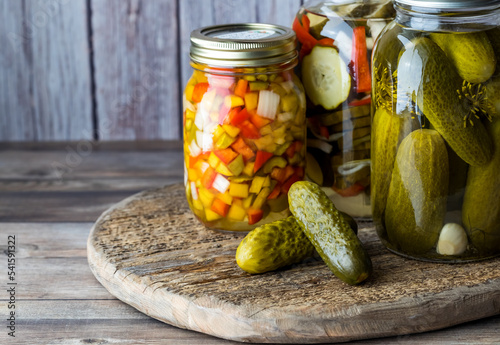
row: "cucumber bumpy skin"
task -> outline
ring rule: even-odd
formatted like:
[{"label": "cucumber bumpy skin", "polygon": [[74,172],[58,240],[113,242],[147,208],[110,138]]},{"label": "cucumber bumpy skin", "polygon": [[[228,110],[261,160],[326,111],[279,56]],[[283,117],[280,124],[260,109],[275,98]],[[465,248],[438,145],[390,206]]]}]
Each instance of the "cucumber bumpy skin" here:
[{"label": "cucumber bumpy skin", "polygon": [[462,80],[442,50],[429,38],[422,37],[412,40],[412,45],[408,44],[399,61],[398,68],[398,99],[411,96],[433,126],[452,148],[464,161],[473,166],[479,166],[485,164],[492,158],[492,141],[481,121],[472,116],[473,125],[469,124],[464,128],[464,118],[469,114],[469,108],[464,100],[460,99],[457,92],[462,86]]},{"label": "cucumber bumpy skin", "polygon": [[249,232],[239,245],[236,252],[236,261],[239,267],[245,271],[252,274],[258,274],[270,271],[299,262],[314,254],[314,248],[305,235],[300,225],[292,215],[287,218],[270,223],[264,225],[256,228]]},{"label": "cucumber bumpy skin", "polygon": [[385,227],[391,244],[396,244],[400,250],[407,254],[420,254],[429,251],[436,243],[443,225],[446,209],[449,171],[447,150],[444,141],[435,130],[423,129],[414,131],[405,138],[399,146],[389,189],[385,214]]},{"label": "cucumber bumpy skin", "polygon": [[290,209],[310,241],[323,260],[334,274],[343,281],[351,285],[359,284],[370,276],[372,269],[371,260],[358,238],[345,219],[335,207],[332,202],[316,183],[305,181],[300,181],[293,184],[288,193]]},{"label": "cucumber bumpy skin", "polygon": [[500,253],[500,119],[495,119],[493,123],[486,126],[493,138],[494,142],[494,154],[492,159],[487,165],[480,167],[470,167],[468,172],[467,181],[462,209],[462,220],[472,244],[481,254],[487,255]]}]

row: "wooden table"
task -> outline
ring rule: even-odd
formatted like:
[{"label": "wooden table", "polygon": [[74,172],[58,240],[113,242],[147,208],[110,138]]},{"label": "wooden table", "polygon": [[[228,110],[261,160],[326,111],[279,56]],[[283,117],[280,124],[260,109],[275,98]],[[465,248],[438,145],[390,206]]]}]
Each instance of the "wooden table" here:
[{"label": "wooden table", "polygon": [[[0,344],[190,344],[238,344],[203,334],[176,328],[152,319],[113,297],[97,281],[89,270],[86,254],[86,243],[90,228],[99,215],[113,204],[139,191],[183,181],[181,144],[176,142],[122,143],[97,144],[88,141],[66,144],[0,144],[0,247],[3,251],[0,278]],[[500,315],[438,331],[397,337],[359,341],[350,344],[450,344],[500,344]],[[8,236],[15,236],[15,269],[8,270]],[[9,312],[15,310],[15,338],[8,335]],[[15,286],[15,309],[8,309],[8,302],[12,300],[7,288]],[[15,280],[10,282],[7,274],[15,271]],[[17,285],[7,285],[15,281]]]}]

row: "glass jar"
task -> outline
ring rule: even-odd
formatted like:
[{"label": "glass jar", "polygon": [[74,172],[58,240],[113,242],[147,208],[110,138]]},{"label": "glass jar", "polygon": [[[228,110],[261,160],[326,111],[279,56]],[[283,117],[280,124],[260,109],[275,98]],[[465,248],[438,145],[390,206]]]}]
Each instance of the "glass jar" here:
[{"label": "glass jar", "polygon": [[206,27],[193,31],[191,35],[191,65],[194,71],[185,88],[183,105],[185,176],[186,196],[191,209],[198,219],[209,228],[234,231],[247,230],[289,215],[287,194],[291,184],[304,178],[306,125],[305,114],[305,97],[302,85],[293,72],[297,62],[296,39],[292,30],[281,26],[262,24],[234,24]]},{"label": "glass jar", "polygon": [[333,0],[331,1],[307,1],[297,14],[293,23],[299,44],[299,75],[304,85],[307,97],[308,138],[307,143],[307,178],[319,184],[339,210],[358,217],[367,217],[371,216],[370,199],[370,117],[371,89],[370,58],[375,39],[389,21],[394,18],[394,10],[390,0]]},{"label": "glass jar", "polygon": [[373,217],[379,237],[391,251],[413,258],[434,261],[457,262],[483,259],[500,254],[500,2],[488,0],[457,0],[451,1],[395,0],[396,18],[382,33],[375,46],[372,63],[373,76],[372,171],[371,201],[373,208]]}]

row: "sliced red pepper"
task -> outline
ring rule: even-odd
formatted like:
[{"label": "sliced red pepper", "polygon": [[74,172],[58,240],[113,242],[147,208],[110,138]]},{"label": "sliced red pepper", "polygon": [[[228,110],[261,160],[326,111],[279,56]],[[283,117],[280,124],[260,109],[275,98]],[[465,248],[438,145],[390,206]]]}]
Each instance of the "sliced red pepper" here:
[{"label": "sliced red pepper", "polygon": [[200,82],[202,83],[197,83],[194,87],[192,97],[192,101],[196,103],[202,102],[201,101],[202,99],[204,94],[207,92],[209,85],[207,82]]},{"label": "sliced red pepper", "polygon": [[365,92],[369,92],[371,89],[371,78],[368,60],[367,51],[366,41],[365,26],[358,26],[353,29],[353,36],[352,59],[354,74],[354,78],[356,82],[356,90],[358,93]]},{"label": "sliced red pepper", "polygon": [[238,137],[238,138],[230,147],[243,156],[245,162],[251,159],[256,155],[253,151],[245,142],[241,137]]},{"label": "sliced red pepper", "polygon": [[204,187],[208,189],[212,187],[215,178],[217,174],[217,173],[212,167],[208,167],[205,171],[201,178],[201,182]]},{"label": "sliced red pepper", "polygon": [[317,44],[323,46],[334,46],[334,40],[330,38],[323,38],[319,40],[318,40]]},{"label": "sliced red pepper", "polygon": [[340,189],[334,186],[332,188],[334,191],[344,197],[348,197],[355,196],[361,193],[365,188],[362,184],[361,184],[357,182],[356,183],[352,185],[349,187],[342,189]]},{"label": "sliced red pepper", "polygon": [[330,134],[329,133],[328,128],[325,126],[320,126],[320,132],[321,136],[326,137],[324,138],[329,139]]},{"label": "sliced red pepper", "polygon": [[240,97],[244,98],[245,94],[247,90],[248,85],[248,81],[244,79],[239,79],[236,85],[234,92],[234,94]]},{"label": "sliced red pepper", "polygon": [[277,198],[280,194],[281,190],[281,188],[280,184],[276,184],[276,185],[268,196],[267,199],[269,200]]},{"label": "sliced red pepper", "polygon": [[308,32],[310,23],[309,19],[306,14],[301,16],[302,25],[299,21],[297,17],[295,17],[292,27],[296,34],[297,40],[302,44],[301,49],[299,54],[299,58],[302,59],[304,56],[309,54],[314,46],[319,42]]},{"label": "sliced red pepper", "polygon": [[262,219],[263,215],[263,210],[259,209],[249,208],[247,212],[248,220],[248,224],[251,225],[256,223]]},{"label": "sliced red pepper", "polygon": [[223,163],[227,165],[228,164],[239,155],[230,148],[226,148],[226,149],[219,150],[215,150],[214,153]]},{"label": "sliced red pepper", "polygon": [[258,171],[262,166],[264,164],[273,156],[273,153],[265,151],[257,151],[254,167],[254,173]]},{"label": "sliced red pepper", "polygon": [[211,210],[223,217],[225,217],[229,211],[230,205],[227,204],[221,200],[217,198],[215,198],[211,206]]},{"label": "sliced red pepper", "polygon": [[261,136],[258,129],[250,121],[246,120],[237,126],[240,128],[242,136],[249,139],[257,139],[261,137]]},{"label": "sliced red pepper", "polygon": [[229,117],[229,121],[232,125],[236,126],[240,124],[246,120],[250,117],[250,112],[249,114],[246,108],[241,109],[241,107],[233,108],[237,110],[232,111]]},{"label": "sliced red pepper", "polygon": [[284,194],[288,193],[289,190],[293,183],[294,183],[301,180],[302,178],[295,172],[281,187],[281,192]]},{"label": "sliced red pepper", "polygon": [[367,96],[362,99],[353,101],[348,104],[349,107],[359,106],[366,105],[370,105],[371,103],[371,96]]}]

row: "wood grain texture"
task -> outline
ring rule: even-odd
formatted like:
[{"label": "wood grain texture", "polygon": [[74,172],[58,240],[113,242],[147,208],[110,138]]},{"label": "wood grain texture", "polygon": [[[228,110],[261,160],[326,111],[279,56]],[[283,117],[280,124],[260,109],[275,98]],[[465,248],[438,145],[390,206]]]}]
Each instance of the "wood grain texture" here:
[{"label": "wood grain texture", "polygon": [[65,1],[2,1],[0,5],[0,43],[3,47],[0,51],[0,75],[2,82],[0,86],[0,141],[33,140],[39,141],[56,140],[71,140],[88,139],[93,137],[90,59],[87,29],[87,9],[85,0]]},{"label": "wood grain texture", "polygon": [[173,325],[236,341],[305,343],[336,342],[422,332],[439,329],[500,313],[500,259],[459,265],[444,265],[415,261],[396,256],[385,250],[377,239],[374,228],[363,223],[359,235],[373,261],[375,272],[369,281],[358,287],[348,286],[334,277],[320,259],[310,259],[286,269],[261,275],[250,276],[238,268],[234,259],[235,251],[243,235],[208,231],[196,221],[188,208],[181,184],[141,193],[131,197],[116,205],[101,216],[93,228],[88,241],[88,256],[91,269],[95,276],[113,295],[149,315]]},{"label": "wood grain texture", "polygon": [[104,140],[171,139],[179,139],[181,135],[181,116],[180,103],[181,99],[179,81],[177,1],[167,0],[150,1],[138,0],[113,0],[107,1],[91,0],[94,53],[95,76],[99,139]]}]

